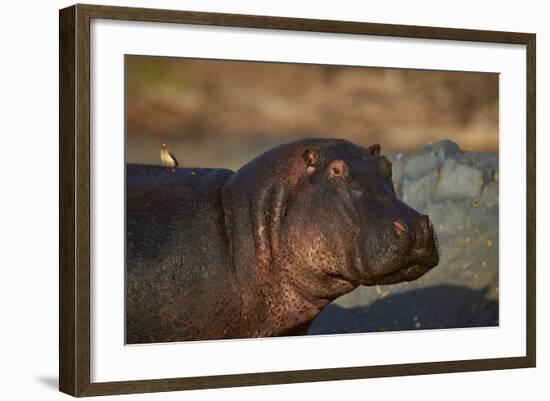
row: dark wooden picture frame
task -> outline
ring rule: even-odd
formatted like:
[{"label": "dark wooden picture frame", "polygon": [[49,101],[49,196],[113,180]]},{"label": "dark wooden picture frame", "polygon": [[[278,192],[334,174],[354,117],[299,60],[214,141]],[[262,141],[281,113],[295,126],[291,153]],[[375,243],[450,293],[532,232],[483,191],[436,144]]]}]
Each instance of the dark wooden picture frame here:
[{"label": "dark wooden picture frame", "polygon": [[[60,135],[60,193],[59,214],[60,218],[59,381],[60,391],[75,396],[85,396],[241,386],[366,378],[455,372],[534,367],[536,362],[536,334],[535,287],[536,283],[535,254],[536,241],[535,178],[535,123],[536,117],[535,94],[536,34],[395,25],[244,15],[148,9],[87,5],[76,5],[60,10],[59,18],[60,36],[60,103],[59,107]],[[518,44],[526,46],[527,96],[526,139],[527,143],[526,290],[526,356],[501,358],[307,370],[145,380],[90,383],[90,116],[90,23],[93,18],[120,20],[174,23],[249,28],[261,28],[285,30],[399,37]]]}]

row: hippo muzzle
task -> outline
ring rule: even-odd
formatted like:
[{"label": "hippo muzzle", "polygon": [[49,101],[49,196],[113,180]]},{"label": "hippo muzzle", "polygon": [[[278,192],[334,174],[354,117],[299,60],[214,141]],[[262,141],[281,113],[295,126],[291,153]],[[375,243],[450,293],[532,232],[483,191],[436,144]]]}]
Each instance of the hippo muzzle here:
[{"label": "hippo muzzle", "polygon": [[439,263],[439,252],[437,238],[432,222],[427,215],[422,215],[402,203],[399,213],[383,219],[374,219],[377,229],[369,230],[367,226],[367,232],[363,249],[363,260],[367,262],[363,264],[363,279],[362,284],[367,285],[390,284],[417,279]]}]

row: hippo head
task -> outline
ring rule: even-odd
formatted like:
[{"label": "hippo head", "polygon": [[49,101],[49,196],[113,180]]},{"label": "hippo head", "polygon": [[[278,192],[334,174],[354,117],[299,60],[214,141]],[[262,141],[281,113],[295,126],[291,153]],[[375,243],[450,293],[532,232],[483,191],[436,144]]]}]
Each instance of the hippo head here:
[{"label": "hippo head", "polygon": [[[417,279],[439,263],[439,256],[434,229],[428,216],[422,215],[397,198],[392,180],[392,163],[385,157],[380,155],[380,145],[374,145],[368,148],[362,148],[346,141],[338,141],[331,146],[306,146],[302,155],[306,167],[306,174],[298,186],[286,215],[286,235],[289,247],[306,260],[311,259],[310,267],[330,276],[354,283],[366,285],[389,284]],[[301,252],[294,244],[300,243],[300,238],[304,246]]]},{"label": "hippo head", "polygon": [[392,181],[392,163],[385,157],[380,155],[380,145],[363,148],[348,141],[336,139],[307,139],[275,148],[242,168],[235,176],[238,181],[247,176],[248,183],[241,187],[241,204],[246,206],[255,241],[248,246],[254,247],[257,265],[269,265],[285,272],[285,277],[303,293],[330,300],[351,290],[359,285],[390,284],[417,279],[439,263],[439,256],[436,237],[429,217],[419,213],[397,198]]}]

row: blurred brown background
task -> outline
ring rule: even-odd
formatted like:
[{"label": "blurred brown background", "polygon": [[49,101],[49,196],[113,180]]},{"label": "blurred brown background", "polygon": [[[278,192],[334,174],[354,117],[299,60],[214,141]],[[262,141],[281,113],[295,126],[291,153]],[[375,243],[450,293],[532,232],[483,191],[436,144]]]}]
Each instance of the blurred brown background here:
[{"label": "blurred brown background", "polygon": [[373,68],[208,60],[139,56],[126,56],[126,114],[127,162],[159,164],[159,145],[166,142],[183,167],[223,167],[237,169],[244,163],[274,145],[304,137],[342,137],[361,145],[380,143],[385,154],[412,151],[427,143],[448,138],[458,143],[463,150],[498,151],[498,74],[428,71]]}]

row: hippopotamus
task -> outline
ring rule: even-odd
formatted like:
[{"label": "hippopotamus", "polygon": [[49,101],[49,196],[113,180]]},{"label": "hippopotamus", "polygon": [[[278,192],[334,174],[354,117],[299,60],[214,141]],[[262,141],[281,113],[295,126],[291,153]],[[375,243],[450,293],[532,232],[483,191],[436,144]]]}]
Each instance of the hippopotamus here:
[{"label": "hippopotamus", "polygon": [[161,166],[127,164],[126,223],[126,270],[125,293],[127,344],[297,335],[306,334],[312,322],[328,303],[362,285],[370,286],[416,280],[439,263],[439,254],[434,229],[428,216],[419,213],[397,198],[393,185],[391,161],[380,154],[380,145],[362,147],[342,139],[304,139],[278,146],[260,155],[234,172],[226,169],[192,168],[169,169]]}]

